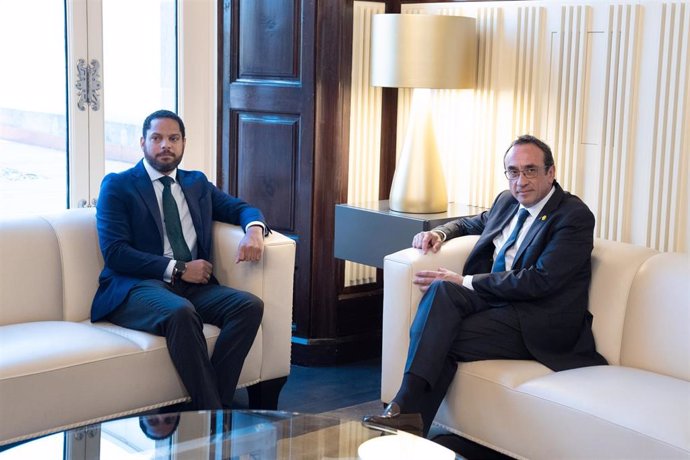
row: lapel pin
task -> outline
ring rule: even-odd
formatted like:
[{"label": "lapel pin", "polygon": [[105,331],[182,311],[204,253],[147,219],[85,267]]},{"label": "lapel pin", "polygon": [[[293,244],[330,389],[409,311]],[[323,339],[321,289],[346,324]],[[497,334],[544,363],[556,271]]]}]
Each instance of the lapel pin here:
[{"label": "lapel pin", "polygon": [[542,221],[545,221],[547,218],[546,214],[545,216],[544,214],[541,218]]}]

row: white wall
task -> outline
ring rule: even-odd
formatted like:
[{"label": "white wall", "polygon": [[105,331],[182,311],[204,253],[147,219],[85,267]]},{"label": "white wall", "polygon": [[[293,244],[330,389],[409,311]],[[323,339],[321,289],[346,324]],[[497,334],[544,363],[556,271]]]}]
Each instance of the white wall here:
[{"label": "white wall", "polygon": [[[477,88],[471,92],[438,91],[435,97],[450,200],[488,207],[497,193],[506,188],[501,159],[508,144],[520,134],[531,133],[547,141],[555,153],[558,182],[585,201],[597,217],[596,237],[640,244],[664,251],[687,251],[690,246],[690,191],[687,183],[690,142],[690,4],[685,1],[566,1],[488,2],[405,5],[402,12],[463,15],[477,18],[479,55]],[[351,125],[358,132],[350,132],[351,177],[359,177],[354,165],[362,163],[361,157],[379,146],[371,143],[380,128],[380,119],[369,117],[365,123],[355,117],[380,103],[380,94],[365,82],[365,72],[357,71],[368,58],[368,15],[357,12],[375,10],[376,2],[355,2]],[[401,145],[411,91],[399,90],[398,149]],[[351,193],[359,201],[377,200],[378,190],[373,181],[364,192]]]}]

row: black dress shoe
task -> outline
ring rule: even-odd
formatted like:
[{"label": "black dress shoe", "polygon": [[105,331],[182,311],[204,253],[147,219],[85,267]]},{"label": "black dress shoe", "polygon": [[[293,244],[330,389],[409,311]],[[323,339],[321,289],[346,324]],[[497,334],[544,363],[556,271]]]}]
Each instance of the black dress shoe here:
[{"label": "black dress shoe", "polygon": [[395,430],[404,431],[411,434],[419,436],[423,436],[423,421],[420,413],[416,413],[402,414],[399,405],[392,401],[386,408],[382,415],[368,415],[363,417],[362,422],[365,426],[386,431],[391,429]]}]

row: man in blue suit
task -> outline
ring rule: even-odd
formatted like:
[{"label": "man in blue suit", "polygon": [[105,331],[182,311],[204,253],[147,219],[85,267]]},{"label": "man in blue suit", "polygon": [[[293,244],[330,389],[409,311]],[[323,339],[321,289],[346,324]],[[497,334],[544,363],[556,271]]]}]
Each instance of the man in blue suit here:
[{"label": "man in blue suit", "polygon": [[525,359],[538,361],[555,371],[607,363],[596,351],[591,326],[593,317],[588,311],[588,292],[591,276],[591,253],[593,246],[594,216],[580,199],[564,191],[555,180],[554,160],[549,146],[533,136],[524,135],[514,141],[504,155],[505,174],[510,188],[498,195],[490,209],[477,216],[462,218],[414,236],[413,246],[426,252],[439,252],[444,241],[464,235],[480,235],[464,266],[462,275],[443,268],[416,273],[414,282],[424,293],[410,331],[411,340],[402,385],[382,415],[365,417],[365,423],[386,426],[421,434],[427,433],[456,371],[457,362],[490,359]]},{"label": "man in blue suit", "polygon": [[[135,167],[118,174],[109,174],[103,180],[97,207],[97,229],[105,266],[99,278],[99,287],[92,303],[91,320],[98,321],[104,319],[124,327],[164,336],[173,363],[191,398],[190,409],[218,409],[231,407],[240,372],[262,319],[263,301],[252,294],[219,285],[212,273],[211,254],[212,220],[239,225],[246,231],[240,243],[236,263],[257,261],[262,257],[263,241],[269,230],[260,211],[239,199],[225,194],[208,181],[203,173],[178,169],[184,153],[186,139],[184,123],[174,112],[160,110],[146,117],[140,142],[144,157]],[[221,329],[214,351],[209,359],[202,323],[214,324]]]}]

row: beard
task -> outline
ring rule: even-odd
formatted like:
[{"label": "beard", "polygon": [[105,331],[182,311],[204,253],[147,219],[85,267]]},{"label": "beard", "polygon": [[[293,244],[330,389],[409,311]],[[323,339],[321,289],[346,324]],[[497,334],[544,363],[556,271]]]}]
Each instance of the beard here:
[{"label": "beard", "polygon": [[145,146],[143,149],[145,158],[152,167],[159,172],[163,173],[167,173],[173,171],[181,163],[184,153],[184,149],[180,154],[180,155],[173,160],[168,162],[161,161],[156,158],[156,155],[151,154]]}]

